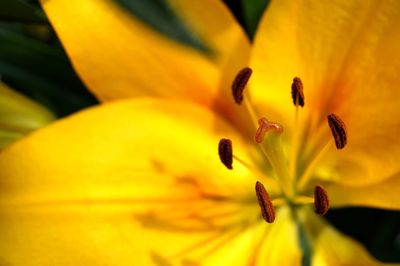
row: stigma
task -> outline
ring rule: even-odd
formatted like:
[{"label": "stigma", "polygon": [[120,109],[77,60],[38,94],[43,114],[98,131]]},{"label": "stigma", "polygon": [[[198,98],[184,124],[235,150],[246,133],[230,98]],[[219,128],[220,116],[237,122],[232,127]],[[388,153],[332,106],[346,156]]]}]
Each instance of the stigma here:
[{"label": "stigma", "polygon": [[258,122],[259,126],[256,131],[255,136],[255,140],[257,143],[261,143],[263,141],[265,134],[269,131],[277,133],[282,133],[283,131],[283,125],[282,127],[279,123],[275,123],[267,120],[267,119],[263,117],[261,118],[260,118]]}]

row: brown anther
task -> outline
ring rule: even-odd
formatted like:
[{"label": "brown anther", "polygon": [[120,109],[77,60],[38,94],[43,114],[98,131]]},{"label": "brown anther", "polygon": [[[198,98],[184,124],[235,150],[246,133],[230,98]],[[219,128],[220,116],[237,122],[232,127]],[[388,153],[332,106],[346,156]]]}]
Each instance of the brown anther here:
[{"label": "brown anther", "polygon": [[301,80],[299,77],[295,77],[291,86],[291,91],[293,102],[295,106],[299,105],[302,107],[304,107],[304,100],[303,85]]},{"label": "brown anther", "polygon": [[315,213],[319,214],[320,215],[325,215],[327,212],[329,208],[329,200],[327,192],[320,186],[316,186],[314,192],[314,201]]},{"label": "brown anther", "polygon": [[233,159],[232,142],[230,139],[221,139],[219,142],[218,151],[221,162],[229,169],[233,169],[232,164]]},{"label": "brown anther", "polygon": [[266,132],[271,131],[277,133],[281,133],[283,132],[283,128],[280,124],[268,121],[267,119],[263,117],[264,118],[260,118],[258,122],[259,126],[257,129],[255,136],[255,140],[257,143],[261,143],[263,140],[266,133]]},{"label": "brown anther", "polygon": [[343,149],[347,143],[347,139],[346,128],[344,123],[338,116],[334,114],[330,114],[327,118],[328,119],[328,123],[332,133],[337,149]]},{"label": "brown anther", "polygon": [[258,199],[258,202],[261,210],[262,216],[266,222],[271,223],[273,223],[275,219],[275,211],[270,198],[264,186],[261,182],[257,181],[255,187],[256,194]]},{"label": "brown anther", "polygon": [[235,102],[240,105],[243,100],[243,92],[252,74],[252,69],[248,67],[246,67],[239,71],[239,72],[236,76],[232,84],[232,92]]}]

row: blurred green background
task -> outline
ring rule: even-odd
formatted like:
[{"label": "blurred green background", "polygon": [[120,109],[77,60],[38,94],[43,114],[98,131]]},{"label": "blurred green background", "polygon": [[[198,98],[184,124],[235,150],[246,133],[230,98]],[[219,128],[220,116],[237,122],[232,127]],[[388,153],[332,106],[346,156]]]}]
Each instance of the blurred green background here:
[{"label": "blurred green background", "polygon": [[[62,47],[41,8],[36,0],[1,0],[0,5],[0,73],[2,81],[23,94],[47,107],[59,118],[63,117],[84,108],[98,103],[96,99],[90,94],[74,71]],[[347,208],[338,210],[330,210],[326,217],[336,228],[359,241],[379,260],[387,262],[400,262],[400,212],[363,208]],[[116,0],[134,15],[141,19],[160,32],[172,38],[201,50],[205,50],[208,48],[190,32],[163,0],[142,1],[138,0]],[[231,9],[238,21],[246,31],[252,41],[259,20],[268,5],[269,0],[224,0],[225,4]]]}]

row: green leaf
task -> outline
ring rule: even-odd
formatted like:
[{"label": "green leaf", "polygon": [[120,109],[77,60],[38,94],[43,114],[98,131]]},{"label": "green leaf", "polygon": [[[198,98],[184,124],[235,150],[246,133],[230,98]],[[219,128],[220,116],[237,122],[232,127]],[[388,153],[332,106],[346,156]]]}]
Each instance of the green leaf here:
[{"label": "green leaf", "polygon": [[165,0],[114,0],[118,3],[132,14],[159,32],[177,41],[193,47],[197,49],[205,52],[209,51],[208,47],[186,26],[174,12]]},{"label": "green leaf", "polygon": [[34,23],[46,23],[47,21],[46,17],[40,8],[35,5],[31,4],[27,1],[21,0],[0,0],[0,20],[7,21],[27,22]]},{"label": "green leaf", "polygon": [[262,16],[270,1],[271,0],[241,0],[243,12],[244,21],[246,29],[251,39],[253,39],[257,29],[260,20]]},{"label": "green leaf", "polygon": [[59,116],[64,116],[83,108],[97,103],[94,97],[89,93],[73,71],[71,66],[63,50],[58,46],[52,46],[21,35],[9,30],[3,26],[0,30],[0,73],[4,82],[52,110]]},{"label": "green leaf", "polygon": [[54,115],[47,109],[9,87],[4,83],[0,81],[0,150],[20,138],[33,131],[45,126],[50,123],[55,119]]}]

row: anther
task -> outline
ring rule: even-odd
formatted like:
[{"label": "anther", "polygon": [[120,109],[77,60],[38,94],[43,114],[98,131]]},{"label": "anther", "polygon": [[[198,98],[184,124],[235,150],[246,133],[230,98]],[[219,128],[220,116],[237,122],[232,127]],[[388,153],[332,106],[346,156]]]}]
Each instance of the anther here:
[{"label": "anther", "polygon": [[261,182],[257,181],[255,187],[255,189],[259,204],[261,210],[262,216],[266,222],[271,223],[273,223],[275,219],[275,211],[270,198],[264,186]]},{"label": "anther", "polygon": [[330,114],[327,118],[328,119],[328,123],[332,133],[337,149],[343,149],[347,143],[347,139],[346,128],[344,123],[338,116],[334,114]]},{"label": "anther", "polygon": [[232,92],[235,102],[240,105],[243,100],[243,92],[252,74],[252,69],[248,67],[245,67],[237,74],[232,84]]},{"label": "anther", "polygon": [[257,143],[261,143],[263,140],[266,133],[266,132],[271,131],[277,133],[281,133],[283,132],[283,128],[280,124],[268,121],[267,119],[263,117],[264,118],[260,118],[258,122],[259,126],[257,130],[255,135],[255,139]]},{"label": "anther", "polygon": [[299,77],[295,77],[291,86],[291,91],[293,102],[295,106],[299,105],[302,107],[304,107],[304,100],[303,85],[301,80]]},{"label": "anther", "polygon": [[232,148],[232,141],[229,139],[221,139],[219,142],[218,151],[221,162],[229,169],[234,169],[232,168],[232,164],[233,158],[232,160],[233,155]]},{"label": "anther", "polygon": [[327,193],[321,186],[316,186],[314,192],[314,201],[315,213],[319,214],[320,215],[325,215],[327,212],[329,208],[329,201]]}]

